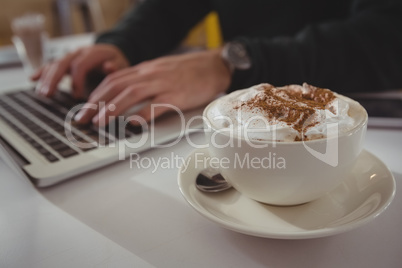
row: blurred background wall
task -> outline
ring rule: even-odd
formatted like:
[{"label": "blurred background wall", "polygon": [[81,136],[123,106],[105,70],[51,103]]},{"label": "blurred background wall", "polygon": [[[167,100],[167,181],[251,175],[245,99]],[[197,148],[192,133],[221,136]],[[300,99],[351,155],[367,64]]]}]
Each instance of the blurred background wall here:
[{"label": "blurred background wall", "polygon": [[[72,33],[82,33],[86,31],[83,16],[82,7],[84,0],[0,0],[1,7],[0,10],[0,45],[7,45],[11,44],[11,38],[12,34],[10,26],[11,20],[16,17],[29,13],[40,13],[44,15],[46,19],[46,29],[51,37],[55,37],[63,35],[62,26],[60,23],[60,17],[61,15],[59,11],[60,3],[64,2],[68,4],[63,6],[65,7],[70,5],[71,9]],[[130,5],[135,4],[136,0],[96,0],[99,4],[100,9],[103,19],[105,29],[112,27],[125,11],[129,9]]]},{"label": "blurred background wall", "polygon": [[[111,28],[131,6],[147,0],[0,0],[0,46],[11,44],[12,31],[10,25],[13,18],[21,16],[28,13],[39,13],[44,15],[46,20],[46,30],[50,37],[57,37],[70,34],[77,34],[89,31],[100,31]],[[183,41],[184,45],[194,47],[214,48],[220,46],[222,42],[217,13],[211,13],[189,33],[188,37]],[[91,29],[86,29],[89,22]]]}]

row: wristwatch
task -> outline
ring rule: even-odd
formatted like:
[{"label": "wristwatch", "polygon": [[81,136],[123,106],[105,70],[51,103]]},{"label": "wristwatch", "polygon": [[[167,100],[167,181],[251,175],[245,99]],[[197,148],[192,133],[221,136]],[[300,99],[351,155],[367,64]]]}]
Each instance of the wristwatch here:
[{"label": "wristwatch", "polygon": [[243,43],[236,41],[232,41],[234,42],[229,42],[225,44],[222,50],[221,55],[221,56],[224,61],[228,66],[231,72],[235,71],[236,70],[246,70],[251,68],[252,63],[247,51]]}]

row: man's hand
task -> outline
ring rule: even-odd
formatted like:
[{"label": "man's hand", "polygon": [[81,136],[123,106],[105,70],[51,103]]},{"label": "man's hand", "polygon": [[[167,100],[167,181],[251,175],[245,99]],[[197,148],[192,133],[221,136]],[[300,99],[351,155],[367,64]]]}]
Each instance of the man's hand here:
[{"label": "man's hand", "polygon": [[[89,98],[87,107],[97,107],[101,101],[106,105],[100,110],[83,108],[74,119],[80,123],[87,123],[91,121],[96,125],[108,124],[110,118],[114,118],[133,106],[145,100],[151,101],[136,114],[147,121],[151,120],[151,104],[171,104],[184,111],[193,108],[206,104],[212,100],[220,93],[225,91],[229,86],[231,78],[230,71],[221,58],[219,49],[215,50],[163,57],[153,60],[144,62],[132,67],[121,70],[108,75],[103,81],[92,93]],[[170,109],[164,106],[159,106],[154,111],[153,117],[157,117]],[[113,107],[113,109],[106,108]]]},{"label": "man's hand", "polygon": [[39,82],[36,89],[37,93],[47,96],[51,96],[56,90],[58,84],[65,74],[70,73],[72,78],[73,96],[77,98],[83,97],[85,80],[88,73],[93,70],[99,70],[106,75],[129,66],[129,62],[118,48],[112,45],[106,44],[98,44],[79,49],[72,53],[68,54],[62,58],[47,65],[42,68],[31,77],[31,79]]}]

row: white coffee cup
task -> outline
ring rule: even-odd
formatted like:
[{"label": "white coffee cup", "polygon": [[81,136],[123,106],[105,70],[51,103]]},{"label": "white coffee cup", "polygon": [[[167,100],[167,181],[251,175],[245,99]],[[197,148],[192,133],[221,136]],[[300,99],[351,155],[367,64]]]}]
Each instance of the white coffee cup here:
[{"label": "white coffee cup", "polygon": [[208,109],[216,104],[215,100],[205,108],[203,116],[205,126],[204,131],[209,147],[210,158],[215,158],[213,162],[218,163],[216,167],[227,181],[237,190],[244,195],[259,202],[284,206],[302,204],[316,199],[340,185],[352,168],[363,148],[364,138],[366,132],[368,116],[364,108],[356,102],[351,105],[352,113],[361,116],[355,127],[334,137],[303,141],[285,142],[250,140],[241,135],[233,135],[233,129],[217,129],[208,117]]}]

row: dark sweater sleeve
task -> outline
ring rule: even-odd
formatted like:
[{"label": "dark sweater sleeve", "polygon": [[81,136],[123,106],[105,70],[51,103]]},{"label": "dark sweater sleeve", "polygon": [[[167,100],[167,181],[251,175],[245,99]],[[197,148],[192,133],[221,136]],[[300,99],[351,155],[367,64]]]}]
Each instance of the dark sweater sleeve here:
[{"label": "dark sweater sleeve", "polygon": [[278,86],[294,83],[299,84],[305,82],[322,87],[326,87],[338,92],[372,91],[377,90],[402,88],[402,1],[380,0],[357,0],[351,8],[350,16],[342,20],[330,21],[321,24],[309,25],[296,35],[291,37],[265,38],[253,38],[241,37],[235,38],[245,44],[253,62],[253,67],[247,71],[235,71],[229,91],[248,87],[257,83],[266,82]]},{"label": "dark sweater sleeve", "polygon": [[120,48],[129,60],[131,64],[134,64],[160,56],[169,52],[179,44],[191,28],[205,16],[211,9],[209,1],[201,0],[196,0],[192,1],[186,0],[147,0],[142,2],[128,12],[115,28],[100,35],[95,42],[100,43],[107,43],[115,45]]}]

